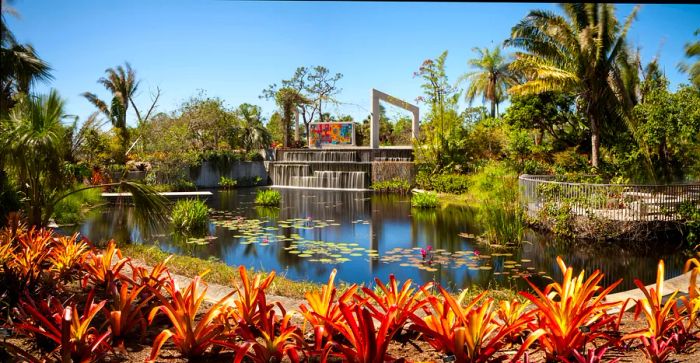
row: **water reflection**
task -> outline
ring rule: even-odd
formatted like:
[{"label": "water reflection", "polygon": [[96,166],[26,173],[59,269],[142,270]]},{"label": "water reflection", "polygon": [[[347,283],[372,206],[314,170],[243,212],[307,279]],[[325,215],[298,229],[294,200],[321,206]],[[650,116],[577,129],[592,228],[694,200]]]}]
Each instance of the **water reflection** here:
[{"label": "water reflection", "polygon": [[[210,235],[216,237],[206,245],[189,244],[187,238],[176,235],[166,226],[154,233],[142,233],[129,210],[114,210],[96,214],[80,227],[81,232],[95,241],[104,241],[110,238],[128,242],[158,243],[165,251],[205,258],[215,257],[230,265],[242,264],[260,270],[275,270],[290,278],[325,282],[332,268],[338,269],[338,278],[345,281],[371,283],[375,276],[386,279],[391,272],[401,280],[410,278],[417,282],[436,281],[453,288],[477,285],[484,287],[503,286],[525,288],[526,284],[519,275],[527,272],[538,286],[548,283],[547,276],[560,277],[556,255],[564,256],[566,262],[577,269],[585,268],[589,273],[598,267],[606,274],[605,284],[612,283],[615,279],[625,278],[618,290],[632,288],[635,276],[646,283],[654,282],[657,260],[664,257],[668,276],[680,274],[684,260],[681,254],[646,253],[641,255],[610,244],[595,244],[557,240],[529,230],[522,245],[511,249],[491,249],[469,238],[459,237],[460,233],[479,234],[483,231],[475,222],[475,212],[469,208],[453,206],[431,210],[411,209],[409,197],[393,195],[375,195],[370,192],[355,192],[281,189],[282,201],[280,208],[258,207],[253,204],[256,188],[243,188],[228,191],[214,191],[214,195],[206,203],[220,215],[221,223],[210,225]],[[335,248],[336,243],[341,251],[350,251],[348,245],[356,242],[359,252],[348,256],[349,260],[341,263],[336,260],[323,262],[315,261],[297,250],[302,242],[314,245],[313,241],[329,242],[323,248]],[[420,261],[420,249],[429,246],[447,263],[426,265]],[[221,225],[234,220],[254,221],[259,228],[249,234]],[[377,258],[373,257],[372,250],[376,250]]]}]

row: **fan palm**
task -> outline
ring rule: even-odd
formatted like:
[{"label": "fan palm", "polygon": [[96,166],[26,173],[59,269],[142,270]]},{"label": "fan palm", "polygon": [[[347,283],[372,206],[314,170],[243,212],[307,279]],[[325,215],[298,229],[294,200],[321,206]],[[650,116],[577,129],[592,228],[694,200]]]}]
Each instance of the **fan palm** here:
[{"label": "fan palm", "polygon": [[485,48],[473,48],[474,52],[478,53],[478,57],[468,61],[469,65],[477,70],[467,73],[460,78],[460,81],[469,81],[469,86],[466,90],[465,99],[471,104],[477,95],[482,95],[483,101],[489,101],[491,105],[491,118],[496,117],[497,113],[498,104],[504,100],[507,96],[507,88],[515,84],[516,80],[509,67],[508,57],[501,55],[501,48],[497,46],[492,50]]},{"label": "fan palm", "polygon": [[0,115],[7,115],[15,103],[14,96],[19,93],[28,94],[32,85],[38,81],[49,81],[52,77],[50,73],[51,69],[48,64],[39,58],[31,45],[27,44],[18,44],[13,34],[6,26],[4,16],[0,16]]},{"label": "fan palm", "polygon": [[71,191],[70,180],[63,175],[62,168],[71,145],[65,140],[68,129],[60,122],[64,116],[64,102],[54,89],[48,95],[24,96],[13,109],[9,118],[0,123],[0,149],[7,165],[13,170],[26,197],[25,209],[30,224],[34,226],[45,226],[53,213],[54,207],[59,201],[72,194],[87,189],[114,186],[131,193],[136,212],[140,222],[153,226],[163,221],[166,209],[165,200],[150,188],[140,184],[123,181],[119,183],[90,186]]},{"label": "fan palm", "polygon": [[246,152],[256,149],[268,148],[271,143],[272,138],[269,132],[264,126],[262,122],[261,110],[259,106],[244,103],[239,106],[236,112],[240,119],[241,123],[242,144]]},{"label": "fan palm", "polygon": [[631,126],[629,114],[634,102],[626,74],[632,67],[626,40],[626,35],[638,11],[636,6],[623,25],[619,23],[614,14],[614,6],[607,4],[561,4],[565,17],[548,11],[536,10],[532,11],[512,29],[511,37],[504,44],[524,49],[518,52],[512,66],[514,70],[522,71],[527,79],[525,83],[511,87],[508,92],[519,95],[534,94],[551,91],[572,93],[578,95],[580,107],[588,119],[591,135],[591,163],[593,167],[598,167],[601,128],[623,121]]},{"label": "fan palm", "polygon": [[[697,58],[694,64],[691,65],[681,64],[679,68],[683,71],[688,72],[690,77],[691,82],[698,88],[700,88],[700,41],[696,41],[688,44],[687,43],[685,47],[686,57],[691,58]],[[695,35],[700,35],[700,28],[695,33]]]},{"label": "fan palm", "polygon": [[120,140],[120,148],[117,162],[122,164],[126,163],[126,152],[129,146],[129,135],[127,125],[127,112],[130,104],[135,108],[132,98],[138,88],[139,83],[136,79],[135,72],[127,61],[124,67],[120,65],[115,68],[109,68],[105,71],[106,76],[98,80],[99,84],[103,85],[106,89],[112,93],[112,99],[109,104],[97,97],[94,93],[86,92],[81,94],[110,120]]}]

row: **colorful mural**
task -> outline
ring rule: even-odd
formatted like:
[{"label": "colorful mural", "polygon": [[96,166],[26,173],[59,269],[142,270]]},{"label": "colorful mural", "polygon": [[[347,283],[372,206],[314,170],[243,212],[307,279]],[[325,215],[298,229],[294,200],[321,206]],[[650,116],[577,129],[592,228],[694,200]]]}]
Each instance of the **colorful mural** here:
[{"label": "colorful mural", "polygon": [[323,123],[312,123],[310,126],[310,147],[320,147],[324,145],[341,145],[345,146],[354,145],[354,124],[351,122],[327,122]]}]

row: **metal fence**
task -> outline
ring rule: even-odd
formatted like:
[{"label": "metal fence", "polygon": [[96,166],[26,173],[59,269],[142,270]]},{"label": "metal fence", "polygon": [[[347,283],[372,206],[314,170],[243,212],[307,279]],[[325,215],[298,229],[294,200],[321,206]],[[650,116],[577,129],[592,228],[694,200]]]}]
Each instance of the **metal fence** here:
[{"label": "metal fence", "polygon": [[555,208],[568,207],[574,215],[591,216],[613,220],[626,221],[672,221],[680,218],[677,212],[678,206],[685,202],[700,203],[700,183],[684,184],[654,185],[604,184],[564,182],[556,181],[554,176],[530,175],[520,175],[519,180],[524,206],[531,215],[535,215],[544,208],[555,207]]}]

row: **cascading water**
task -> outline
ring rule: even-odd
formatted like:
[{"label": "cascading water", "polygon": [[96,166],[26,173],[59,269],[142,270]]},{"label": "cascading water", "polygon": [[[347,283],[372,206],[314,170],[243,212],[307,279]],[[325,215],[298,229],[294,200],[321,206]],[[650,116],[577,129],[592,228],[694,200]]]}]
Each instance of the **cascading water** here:
[{"label": "cascading water", "polygon": [[281,156],[281,160],[269,163],[269,174],[274,186],[282,186],[304,188],[342,189],[366,189],[369,185],[369,176],[371,172],[371,163],[357,161],[358,157],[355,151],[321,150],[323,151],[285,151]]}]

